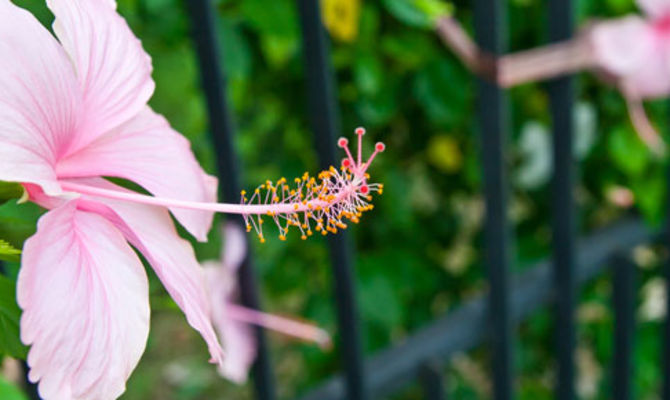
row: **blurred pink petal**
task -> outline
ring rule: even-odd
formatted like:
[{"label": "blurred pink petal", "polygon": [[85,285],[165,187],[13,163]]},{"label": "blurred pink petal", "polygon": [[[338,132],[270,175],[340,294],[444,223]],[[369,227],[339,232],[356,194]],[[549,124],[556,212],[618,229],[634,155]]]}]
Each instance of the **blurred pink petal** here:
[{"label": "blurred pink petal", "polygon": [[101,216],[77,210],[75,200],[49,212],[40,219],[37,233],[25,243],[23,260],[17,284],[18,303],[24,311],[21,320],[21,333],[23,342],[32,346],[27,359],[31,367],[29,378],[34,382],[39,381],[40,395],[46,399],[114,399],[125,391],[125,383],[144,351],[149,329],[148,283],[142,264],[116,228]]},{"label": "blurred pink petal", "polygon": [[224,268],[217,262],[209,262],[204,265],[212,303],[213,321],[226,354],[222,364],[219,368],[219,373],[224,377],[236,383],[241,384],[247,380],[249,371],[254,362],[257,352],[255,332],[253,327],[247,323],[235,320],[229,318],[227,310],[228,304],[238,301],[237,278],[230,269]]},{"label": "blurred pink petal", "polygon": [[222,257],[223,269],[229,271],[232,275],[236,274],[243,262],[247,254],[247,242],[245,233],[238,224],[231,223],[227,223],[224,225],[223,232],[224,244]]},{"label": "blurred pink petal", "polygon": [[[57,171],[60,177],[114,176],[134,181],[156,196],[203,202],[216,202],[217,180],[204,172],[193,155],[188,141],[181,135],[172,129],[165,118],[155,113],[147,106],[131,120],[101,137],[83,149],[58,162]],[[204,241],[211,226],[214,212],[179,209],[170,209],[182,225],[199,240]]]},{"label": "blurred pink petal", "polygon": [[62,0],[47,0],[47,4],[56,17],[54,24],[54,31],[72,60],[83,95],[81,112],[83,119],[75,142],[70,150],[75,151],[104,134],[135,117],[142,110],[153,93],[155,85],[151,77],[152,68],[151,59],[143,49],[140,42],[134,35],[123,18],[117,13],[109,0],[88,0],[84,1]]},{"label": "blurred pink petal", "polygon": [[237,302],[239,295],[237,273],[246,255],[247,244],[244,232],[237,224],[227,223],[223,229],[224,245],[222,251],[222,262],[205,262],[204,268],[211,299],[214,325],[217,331],[226,354],[222,364],[219,368],[219,373],[224,377],[236,383],[241,384],[247,380],[249,371],[254,362],[257,352],[255,330],[251,325],[240,321],[233,320],[228,317],[227,306],[231,303]]},{"label": "blurred pink petal", "polygon": [[600,23],[593,28],[592,36],[595,53],[600,65],[615,75],[622,76],[636,72],[639,68],[653,56],[654,46],[654,36],[647,22],[639,16],[629,16],[619,19]]},{"label": "blurred pink petal", "polygon": [[[171,296],[184,313],[190,325],[200,332],[208,346],[212,363],[221,363],[223,359],[223,352],[213,327],[211,318],[212,312],[208,290],[203,270],[197,261],[190,243],[179,236],[167,211],[161,208],[131,203],[82,196],[79,202],[80,209],[100,214],[117,227],[131,244],[143,254]],[[88,179],[84,181],[88,186],[102,187],[122,191],[126,190],[101,179]]]},{"label": "blurred pink petal", "polygon": [[56,194],[60,192],[56,174],[52,167],[60,154],[59,150],[68,146],[71,140],[71,133],[78,122],[79,90],[73,68],[66,54],[55,39],[31,14],[15,6],[8,0],[0,0],[0,97],[0,181],[29,182],[39,184],[49,193]]},{"label": "blurred pink petal", "polygon": [[617,77],[621,89],[625,95],[641,99],[664,97],[670,93],[670,26],[668,22],[653,20],[645,20],[637,16],[631,16],[599,24],[592,30],[592,41],[599,66]]},{"label": "blurred pink petal", "polygon": [[666,0],[637,0],[638,5],[649,17],[656,18],[661,18],[666,16],[670,14],[670,1]]}]

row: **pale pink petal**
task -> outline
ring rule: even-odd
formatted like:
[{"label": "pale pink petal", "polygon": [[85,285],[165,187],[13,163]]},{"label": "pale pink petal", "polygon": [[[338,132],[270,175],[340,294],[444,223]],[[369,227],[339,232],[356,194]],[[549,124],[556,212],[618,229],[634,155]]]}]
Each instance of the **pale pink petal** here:
[{"label": "pale pink petal", "polygon": [[[179,236],[168,212],[163,208],[82,196],[79,201],[79,208],[102,215],[116,226],[131,244],[144,255],[171,296],[184,313],[190,325],[198,331],[206,341],[212,357],[211,362],[221,363],[223,359],[223,352],[212,325],[211,316],[211,303],[203,271],[196,259],[190,243]],[[76,182],[116,190],[125,190],[102,179],[85,179]]]},{"label": "pale pink petal", "polygon": [[247,252],[247,244],[246,235],[242,228],[237,224],[229,222],[224,225],[223,232],[224,244],[223,249],[222,260],[223,268],[229,271],[233,274],[236,274],[245,259]]},{"label": "pale pink petal", "polygon": [[223,363],[218,368],[219,373],[224,377],[236,383],[242,384],[247,380],[249,371],[254,362],[257,353],[255,329],[247,323],[228,318],[227,305],[237,301],[238,292],[236,275],[218,262],[206,262],[204,266],[212,302],[212,311],[214,324],[226,353]]},{"label": "pale pink petal", "polygon": [[[191,151],[190,144],[183,136],[173,130],[164,118],[152,111],[149,107],[145,107],[135,118],[103,136],[83,149],[60,161],[57,167],[59,177],[81,177],[104,176],[125,178],[137,183],[156,196],[175,199],[205,202],[216,202],[217,179],[204,173]],[[199,240],[205,240],[210,229],[213,216],[212,212],[178,209],[171,209],[172,212],[182,225]]]},{"label": "pale pink petal", "polygon": [[55,194],[61,192],[52,167],[60,155],[68,149],[73,131],[77,124],[77,109],[80,96],[73,69],[64,51],[50,33],[29,13],[6,0],[0,0],[0,87],[0,181],[32,182],[41,185],[47,192]]},{"label": "pale pink petal", "polygon": [[670,0],[637,0],[638,6],[648,15],[653,18],[661,18],[670,15]]},{"label": "pale pink petal", "polygon": [[39,381],[40,396],[48,400],[61,399],[65,400],[116,399],[125,391],[125,383],[144,351],[149,329],[148,282],[141,262],[118,230],[101,216],[77,210],[75,200],[49,212],[39,220],[37,233],[26,241],[17,286],[18,303],[23,310],[21,321],[21,336],[24,343],[32,345],[28,357],[31,381]]},{"label": "pale pink petal", "polygon": [[155,85],[151,77],[152,68],[150,56],[143,50],[140,42],[134,35],[123,18],[116,11],[112,0],[48,0],[47,4],[56,17],[54,24],[54,31],[72,60],[83,92],[83,111],[86,117],[80,129],[82,134],[77,136],[77,143],[72,150],[76,150],[90,141],[129,120],[142,110],[153,93]]},{"label": "pale pink petal", "polygon": [[651,28],[645,20],[637,16],[630,16],[623,18],[599,24],[592,29],[592,41],[596,59],[600,67],[617,76],[622,76],[634,72],[643,66],[654,55],[655,39]]},{"label": "pale pink petal", "polygon": [[667,42],[660,38],[656,38],[653,49],[649,57],[638,68],[631,72],[620,77],[620,85],[623,92],[628,96],[640,99],[650,99],[666,97],[670,94],[670,49]]}]

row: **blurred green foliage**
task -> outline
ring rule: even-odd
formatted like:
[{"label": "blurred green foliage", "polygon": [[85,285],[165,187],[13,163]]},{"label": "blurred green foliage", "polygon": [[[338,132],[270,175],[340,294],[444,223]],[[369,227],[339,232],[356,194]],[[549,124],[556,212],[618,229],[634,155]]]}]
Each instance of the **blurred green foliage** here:
[{"label": "blurred green foliage", "polygon": [[[384,182],[386,190],[370,214],[351,230],[356,242],[356,277],[366,353],[371,354],[396,342],[485,289],[481,233],[483,206],[475,100],[475,79],[441,44],[429,27],[434,14],[449,11],[434,1],[423,1],[418,9],[412,1],[323,0],[330,3],[324,16],[333,34],[332,55],[344,136],[360,125],[368,127],[365,146],[369,151],[375,140],[383,140],[389,147],[370,170],[375,181]],[[215,4],[229,97],[237,128],[236,144],[248,188],[281,176],[299,176],[304,170],[317,171],[309,128],[296,1],[286,0],[217,0]],[[634,207],[652,225],[663,221],[666,183],[665,163],[653,158],[637,137],[628,120],[625,105],[617,91],[585,73],[578,78],[577,136],[575,152],[582,175],[576,193],[580,214],[580,231],[590,231],[632,211],[610,198],[612,187],[633,193]],[[180,0],[119,0],[119,9],[153,58],[157,88],[150,104],[191,140],[195,152],[207,170],[213,173],[213,150],[208,139],[206,114],[184,6]],[[549,254],[551,247],[550,218],[551,138],[546,86],[532,83],[510,91],[511,134],[509,150],[509,173],[513,187],[509,209],[516,236],[515,264],[518,271]],[[185,321],[151,272],[152,328],[146,354],[130,380],[124,399],[194,400],[225,397],[239,399],[249,397],[250,387],[237,387],[220,379],[207,361],[205,346]],[[337,335],[326,242],[320,238],[304,242],[290,236],[287,243],[271,239],[263,246],[254,246],[256,266],[262,283],[264,305],[270,311],[296,314],[316,322]],[[579,310],[579,388],[582,398],[609,398],[610,381],[606,371],[612,357],[611,283],[605,276],[584,290]],[[519,395],[523,399],[551,398],[554,371],[551,309],[545,309],[520,326],[516,357]],[[339,369],[337,351],[326,352],[270,334],[281,398],[289,398],[308,389]],[[636,398],[648,398],[660,388],[660,321],[652,318],[639,324],[636,360]],[[510,49],[525,49],[544,43],[547,17],[543,0],[511,0],[508,7]],[[452,397],[460,399],[485,398],[490,392],[485,348],[455,357],[449,368]],[[0,208],[0,236],[18,248],[33,231],[40,212],[36,206],[8,203]],[[576,9],[581,24],[594,17],[616,16],[636,11],[632,0],[579,0]],[[651,250],[655,258],[644,266],[640,287],[657,277],[664,254]],[[201,259],[217,258],[220,247],[218,232],[213,232],[210,245],[195,244]],[[453,14],[471,30],[472,2],[456,1]],[[50,26],[51,16],[43,5],[27,0],[16,0]],[[654,121],[667,132],[665,103],[648,105]],[[419,391],[411,388],[397,398],[422,398]],[[12,264],[9,275],[16,277],[16,264]]]}]

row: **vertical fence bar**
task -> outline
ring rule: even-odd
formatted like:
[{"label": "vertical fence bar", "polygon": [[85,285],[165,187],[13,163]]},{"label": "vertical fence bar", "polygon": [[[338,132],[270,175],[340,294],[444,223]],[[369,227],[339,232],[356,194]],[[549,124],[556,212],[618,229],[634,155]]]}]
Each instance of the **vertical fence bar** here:
[{"label": "vertical fence bar", "polygon": [[[303,50],[305,63],[310,119],[321,168],[325,169],[332,165],[337,166],[334,145],[339,126],[338,120],[339,116],[333,76],[329,59],[329,46],[322,23],[319,0],[298,0],[302,30]],[[358,312],[353,274],[352,251],[350,241],[345,231],[328,237],[333,270],[338,322],[347,388],[346,400],[362,400],[367,398]]]},{"label": "vertical fence bar", "polygon": [[[553,188],[553,261],[556,298],[556,354],[558,365],[558,373],[555,390],[556,398],[560,400],[571,400],[575,398],[575,389],[574,382],[575,374],[574,353],[576,338],[574,315],[576,300],[575,275],[575,219],[573,194],[575,175],[573,152],[573,141],[574,129],[573,124],[574,86],[572,77],[565,76],[549,82],[550,107],[553,124],[553,161],[554,167]],[[561,41],[572,37],[573,25],[573,0],[549,0],[549,41]]]},{"label": "vertical fence bar", "polygon": [[615,313],[614,350],[614,363],[612,376],[613,382],[613,400],[632,400],[633,352],[635,324],[635,268],[632,262],[626,256],[618,255],[614,262],[614,309]]},{"label": "vertical fence bar", "polygon": [[[499,87],[487,81],[479,79],[479,90],[478,118],[480,123],[484,172],[484,190],[486,201],[485,242],[485,259],[489,269],[490,294],[489,313],[493,331],[490,337],[493,355],[494,398],[498,400],[511,400],[513,396],[512,373],[512,334],[513,330],[510,314],[509,277],[510,253],[510,234],[507,219],[507,193],[505,151],[507,132],[507,108],[505,96]],[[506,2],[497,0],[476,0],[474,9],[476,38],[482,49],[494,54],[503,53],[506,42],[505,11]]]},{"label": "vertical fence bar", "polygon": [[440,363],[436,360],[429,360],[421,366],[419,373],[420,380],[424,394],[424,399],[429,400],[445,400],[447,399],[445,390],[444,377],[443,371]]},{"label": "vertical fence bar", "polygon": [[[670,259],[665,263],[664,272],[666,292],[666,315],[663,330],[663,351],[661,363],[662,363],[662,400],[670,400]],[[670,167],[666,171],[666,222],[665,245],[670,247]],[[666,105],[670,106],[670,102]]]},{"label": "vertical fence bar", "polygon": [[[212,139],[215,148],[218,173],[220,181],[220,192],[224,201],[234,203],[239,201],[239,163],[232,143],[233,126],[227,103],[225,79],[223,73],[221,58],[218,49],[218,41],[216,35],[215,12],[210,0],[186,0],[185,3],[189,12],[192,32],[198,58],[202,86],[205,93]],[[270,400],[275,398],[273,375],[268,349],[262,329],[256,328],[258,354],[253,369],[254,383],[257,399]],[[238,274],[242,303],[247,307],[259,309],[258,288],[251,257],[247,251],[247,256]],[[231,221],[244,228],[242,217],[230,217]]]}]

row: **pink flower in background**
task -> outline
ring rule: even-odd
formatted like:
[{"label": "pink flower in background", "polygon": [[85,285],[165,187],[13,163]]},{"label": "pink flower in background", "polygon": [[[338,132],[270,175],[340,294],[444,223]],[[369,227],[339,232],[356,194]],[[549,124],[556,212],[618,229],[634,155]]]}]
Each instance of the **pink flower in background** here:
[{"label": "pink flower in background", "polygon": [[224,229],[224,241],[223,257],[221,261],[211,261],[204,264],[213,306],[213,317],[214,323],[226,352],[226,356],[219,368],[219,373],[224,377],[236,383],[244,383],[247,379],[249,371],[255,360],[257,353],[255,334],[253,325],[261,326],[327,347],[331,346],[331,339],[327,332],[314,326],[280,317],[259,312],[239,305],[239,291],[237,275],[239,269],[245,258],[247,246],[244,233],[240,227],[234,224],[227,224]]},{"label": "pink flower in background", "polygon": [[[22,309],[21,339],[31,347],[28,357],[31,381],[38,382],[41,396],[46,399],[115,399],[125,391],[125,383],[145,348],[149,327],[148,281],[141,262],[129,243],[143,254],[190,323],[206,340],[213,362],[221,363],[224,355],[211,322],[211,306],[204,275],[189,243],[178,236],[167,209],[70,193],[63,189],[69,183],[127,193],[102,177],[117,177],[133,181],[154,195],[199,202],[215,202],[216,179],[205,174],[193,156],[188,142],[146,105],[154,90],[151,61],[118,12],[114,0],[50,0],[46,2],[56,18],[53,28],[59,42],[32,15],[7,0],[0,0],[0,180],[23,183],[31,200],[50,210],[40,219],[36,234],[26,241],[17,286],[18,303]],[[179,222],[197,238],[204,241],[212,221],[212,211],[169,209]]]},{"label": "pink flower in background", "polygon": [[664,97],[670,94],[670,0],[638,0],[638,5],[646,13],[647,19],[634,15],[607,22],[600,23],[593,29],[592,40],[598,65],[618,78],[620,86],[624,93],[635,98],[643,99]]},{"label": "pink flower in background", "polygon": [[637,3],[646,15],[647,19],[634,15],[598,24],[592,29],[591,38],[596,64],[607,72],[613,75],[628,103],[631,118],[641,137],[655,152],[663,154],[665,147],[664,143],[646,116],[642,103],[644,99],[667,97],[670,93],[670,0],[638,0]]}]

